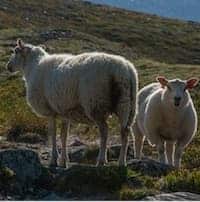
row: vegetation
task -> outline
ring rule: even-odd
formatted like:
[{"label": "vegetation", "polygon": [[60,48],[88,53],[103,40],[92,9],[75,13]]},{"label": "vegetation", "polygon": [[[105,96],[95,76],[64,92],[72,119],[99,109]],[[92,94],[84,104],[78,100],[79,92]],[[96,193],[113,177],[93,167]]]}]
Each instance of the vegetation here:
[{"label": "vegetation", "polygon": [[198,170],[188,171],[190,170],[182,169],[184,170],[176,171],[175,171],[166,176],[163,180],[163,189],[168,190],[173,192],[178,191],[184,191],[191,192],[200,193],[200,171]]},{"label": "vegetation", "polygon": [[[24,84],[19,73],[11,75],[5,71],[5,66],[11,53],[10,50],[15,44],[16,38],[21,38],[28,42],[36,44],[45,44],[49,53],[60,52],[68,52],[76,54],[87,51],[104,51],[110,53],[119,54],[124,56],[134,63],[138,71],[139,76],[140,88],[149,83],[154,82],[157,75],[164,75],[169,78],[178,77],[185,80],[191,76],[200,76],[199,66],[200,60],[200,56],[199,52],[200,48],[200,24],[166,19],[151,15],[147,15],[108,7],[93,5],[89,3],[80,1],[48,0],[39,1],[29,0],[1,0],[0,5],[0,135],[11,134],[17,135],[21,133],[34,132],[44,135],[46,134],[46,120],[33,114],[25,99],[26,94]],[[95,188],[104,191],[102,187],[107,190],[115,190],[118,197],[122,200],[138,200],[147,195],[159,192],[160,190],[159,186],[161,183],[163,190],[174,191],[184,190],[199,193],[200,177],[199,171],[195,169],[200,167],[200,151],[199,149],[200,137],[199,129],[194,139],[186,150],[183,159],[183,166],[184,170],[172,172],[165,177],[155,178],[142,175],[129,170],[125,170],[115,167],[107,167],[104,169],[88,171],[87,167],[83,168],[83,172],[79,172],[79,168],[70,171],[75,173],[73,179],[69,178],[60,180],[56,186],[63,188],[71,187],[72,190],[78,191]],[[71,133],[76,134],[82,138],[93,140],[96,136],[97,131],[95,126],[90,127],[80,124],[73,124]],[[108,120],[110,128],[110,136],[119,133],[117,121],[114,116]],[[200,86],[191,93],[198,113],[200,112]],[[88,163],[98,151],[94,148],[85,155],[88,157]],[[152,155],[152,150],[148,145],[143,149]],[[73,185],[74,181],[80,183],[79,187]],[[0,179],[4,175],[0,169]],[[200,114],[198,117],[200,124]],[[92,187],[95,182],[96,186]]]},{"label": "vegetation", "polygon": [[108,192],[113,193],[121,188],[122,184],[126,182],[127,176],[127,169],[124,167],[113,166],[103,167],[95,168],[97,167],[85,166],[74,166],[67,171],[67,176],[64,172],[64,175],[60,177],[55,186],[56,190],[63,191],[69,191],[75,193],[80,193],[80,194],[84,193],[88,195],[92,193],[102,193]]}]

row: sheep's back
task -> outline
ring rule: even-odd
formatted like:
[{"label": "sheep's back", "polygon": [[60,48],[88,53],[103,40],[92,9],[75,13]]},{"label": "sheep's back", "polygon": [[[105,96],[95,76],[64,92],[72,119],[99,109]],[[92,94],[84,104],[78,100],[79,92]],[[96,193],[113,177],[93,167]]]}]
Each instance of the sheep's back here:
[{"label": "sheep's back", "polygon": [[129,88],[130,83],[129,74],[129,69],[134,67],[130,62],[119,56],[115,56],[102,53],[87,53],[75,56],[63,61],[59,66],[51,70],[48,77],[46,84],[46,92],[50,105],[58,112],[67,113],[68,110],[79,108],[90,108],[92,104],[98,104],[102,107],[105,107],[105,111],[109,111],[111,106],[111,90],[112,81],[114,80]]}]

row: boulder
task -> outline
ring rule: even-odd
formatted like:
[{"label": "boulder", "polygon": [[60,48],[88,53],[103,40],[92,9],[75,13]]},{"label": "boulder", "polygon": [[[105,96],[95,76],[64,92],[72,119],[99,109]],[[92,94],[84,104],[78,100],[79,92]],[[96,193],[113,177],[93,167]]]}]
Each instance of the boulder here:
[{"label": "boulder", "polygon": [[111,166],[106,166],[98,167],[91,165],[74,165],[68,169],[64,169],[59,172],[58,171],[56,172],[60,174],[55,178],[55,185],[54,183],[55,191],[56,191],[60,193],[66,193],[66,192],[74,194],[77,196],[82,195],[87,196],[92,194],[103,193],[110,193],[118,190],[121,188],[122,184],[126,182],[127,178],[127,170],[125,167]]},{"label": "boulder", "polygon": [[42,170],[42,166],[40,162],[39,158],[36,152],[30,150],[24,149],[8,149],[10,150],[6,150],[0,151],[0,166],[2,167],[6,167],[13,171],[15,174],[17,181],[18,181],[23,184],[31,183],[36,180],[41,176]]},{"label": "boulder", "polygon": [[162,201],[190,201],[188,200],[195,201],[199,201],[200,199],[200,194],[198,194],[187,192],[176,192],[172,193],[165,193],[153,196],[149,196],[144,198],[143,200],[148,200],[153,201],[157,200]]},{"label": "boulder", "polygon": [[138,159],[133,159],[129,161],[128,162],[128,167],[133,170],[141,172],[144,175],[146,175],[158,177],[164,175],[165,175],[174,169],[172,166],[165,164],[159,162],[152,159],[145,158],[140,160]]}]

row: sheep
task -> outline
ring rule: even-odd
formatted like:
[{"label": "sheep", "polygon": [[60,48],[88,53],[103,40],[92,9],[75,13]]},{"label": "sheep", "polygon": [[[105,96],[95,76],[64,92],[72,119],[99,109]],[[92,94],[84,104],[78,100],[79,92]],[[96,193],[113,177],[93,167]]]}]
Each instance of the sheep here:
[{"label": "sheep", "polygon": [[119,165],[122,166],[126,165],[126,157],[129,131],[131,133],[131,126],[134,121],[136,112],[137,104],[138,79],[137,72],[133,64],[123,57],[99,52],[87,53],[76,55],[48,54],[43,48],[29,44],[24,43],[22,40],[18,40],[14,51],[7,64],[7,69],[12,72],[17,71],[22,71],[25,79],[27,98],[27,102],[35,113],[40,116],[47,117],[48,121],[48,135],[52,142],[52,155],[50,165],[57,166],[58,155],[56,145],[56,116],[62,120],[61,135],[62,148],[60,162],[60,166],[65,167],[67,157],[66,152],[66,139],[68,135],[70,127],[70,123],[73,121],[82,123],[95,124],[98,126],[100,134],[100,147],[96,165],[103,165],[107,162],[106,147],[108,131],[108,127],[106,121],[109,115],[116,114],[119,120],[121,127],[121,142],[122,144],[119,157]]},{"label": "sheep", "polygon": [[150,84],[141,89],[138,94],[138,113],[136,117],[136,120],[133,126],[133,132],[135,136],[135,143],[134,147],[135,151],[135,157],[140,159],[142,154],[142,150],[145,137],[147,138],[149,143],[153,146],[156,146],[159,156],[159,160],[163,163],[167,163],[173,166],[179,168],[181,164],[181,159],[183,152],[184,148],[190,143],[196,132],[197,128],[197,115],[191,98],[188,90],[194,88],[199,82],[198,78],[191,78],[186,81],[178,79],[168,80],[164,77],[160,76],[156,78],[158,82]]}]

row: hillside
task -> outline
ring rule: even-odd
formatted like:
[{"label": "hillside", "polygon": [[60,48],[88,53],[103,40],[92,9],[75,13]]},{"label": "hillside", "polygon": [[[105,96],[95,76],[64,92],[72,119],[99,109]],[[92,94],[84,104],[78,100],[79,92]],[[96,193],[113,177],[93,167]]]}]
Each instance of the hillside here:
[{"label": "hillside", "polygon": [[[1,0],[0,3],[0,144],[0,150],[3,148],[18,148],[22,146],[21,142],[36,141],[32,135],[36,134],[44,139],[46,132],[46,120],[35,116],[31,111],[26,102],[26,94],[24,84],[20,74],[10,74],[5,70],[5,66],[11,53],[11,49],[15,44],[17,38],[22,38],[24,41],[35,44],[43,44],[47,47],[47,51],[51,53],[62,52],[75,53],[81,53],[87,51],[102,51],[122,55],[134,63],[138,71],[139,77],[140,88],[149,83],[155,81],[156,75],[164,75],[168,78],[173,78],[178,77],[182,79],[186,79],[192,76],[200,77],[200,24],[162,18],[152,15],[146,15],[139,13],[103,6],[94,5],[90,3],[80,1],[64,0],[45,0],[41,1],[31,0]],[[199,178],[194,178],[199,175],[200,161],[200,151],[199,147],[200,139],[199,129],[192,142],[186,150],[183,157],[183,170],[171,172],[165,179],[166,184],[163,191],[181,191],[181,190],[200,193],[199,186]],[[120,192],[122,196],[121,199],[138,199],[146,195],[150,192],[156,193],[162,192],[160,184],[162,181],[161,177],[150,178],[139,173],[127,171],[129,176],[133,179],[140,180],[140,187],[135,189],[131,188],[126,184]],[[73,124],[70,133],[69,139],[74,140],[76,136],[84,143],[94,146],[93,150],[88,151],[87,155],[93,158],[92,164],[97,153],[96,146],[98,142],[97,130],[94,126],[89,128],[81,124]],[[119,135],[118,124],[115,117],[108,120],[109,124],[109,144],[119,143]],[[200,111],[200,87],[198,87],[191,93],[198,115]],[[156,157],[155,148],[145,145],[144,151],[146,155]],[[2,137],[8,137],[9,141],[18,139],[19,142],[9,143],[1,142]],[[42,146],[35,145],[30,144],[28,147],[38,152]],[[49,148],[45,148],[43,155],[47,156]],[[187,184],[182,181],[183,177],[187,179]],[[85,163],[91,162],[91,159],[86,159]],[[19,136],[24,134],[23,138]],[[198,118],[200,122],[199,114]]]},{"label": "hillside", "polygon": [[[97,6],[90,3],[78,1],[52,0],[37,1],[29,0],[31,1],[15,0],[11,1],[5,0],[0,1],[0,44],[3,49],[0,53],[5,62],[6,58],[4,50],[19,36],[33,43],[45,43],[51,48],[55,48],[55,51],[62,51],[75,52],[99,50],[121,54],[129,58],[145,58],[159,61],[167,63],[196,64],[200,64],[199,46],[200,48],[200,25],[198,24],[166,19],[150,15],[146,15],[138,13],[102,6]],[[60,49],[54,47],[55,42],[59,38]]]}]

